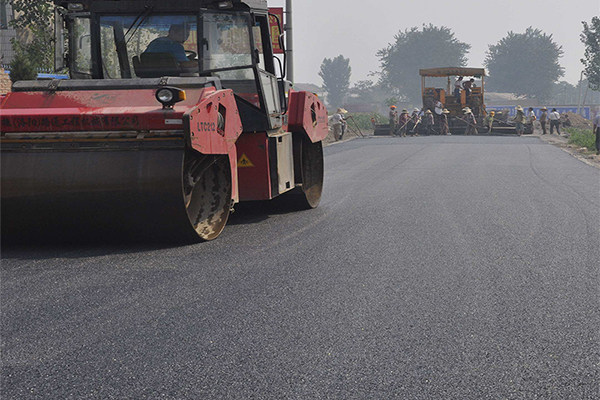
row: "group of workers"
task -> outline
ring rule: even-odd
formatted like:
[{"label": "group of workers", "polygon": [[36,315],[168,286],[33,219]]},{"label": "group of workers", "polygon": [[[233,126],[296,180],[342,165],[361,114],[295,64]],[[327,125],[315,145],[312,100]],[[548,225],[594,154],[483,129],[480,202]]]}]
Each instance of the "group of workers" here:
[{"label": "group of workers", "polygon": [[[410,116],[406,108],[399,115],[396,106],[392,105],[389,112],[389,118],[390,134],[405,137],[408,133],[418,137],[419,132],[430,134],[450,135],[448,116],[449,110],[443,109],[436,120],[431,110],[422,111],[416,107]],[[517,106],[517,115],[513,118],[516,125],[516,132],[520,136],[524,133],[526,125],[530,125],[533,131],[533,123],[537,118],[531,106],[526,114],[522,106]],[[455,117],[466,124],[465,135],[474,135],[478,134],[477,125],[477,119],[473,110],[469,107],[462,108],[463,116]],[[540,120],[544,134],[546,134],[546,121],[550,121],[550,134],[556,128],[559,135],[560,133],[560,115],[554,108],[549,116],[544,106]],[[494,120],[496,114],[495,111],[489,111],[483,120],[483,126],[487,133],[491,133]]]},{"label": "group of workers", "polygon": [[[549,120],[550,128],[550,133],[551,135],[555,128],[559,136],[560,134],[561,117],[556,108],[553,108],[548,115],[548,110],[545,106],[541,108],[540,123],[541,127],[544,135],[548,133],[546,127]],[[533,109],[530,107],[530,113],[533,113]],[[532,121],[532,124],[535,119],[535,114]]]},{"label": "group of workers", "polygon": [[[542,135],[548,134],[547,127],[549,122],[549,126],[550,134],[553,134],[555,129],[558,135],[560,135],[561,115],[554,107],[549,114],[547,107],[542,107],[539,121],[542,131]],[[535,115],[533,107],[528,108],[527,113],[521,106],[517,106],[514,121],[516,125],[515,129],[520,137],[525,130],[525,126],[529,125],[532,132],[534,128],[532,124],[537,120],[537,116]]]},{"label": "group of workers", "polygon": [[[419,132],[427,134],[435,134],[450,135],[447,115],[450,113],[445,108],[440,115],[437,123],[431,110],[424,111],[415,107],[410,115],[408,109],[403,109],[398,115],[397,106],[391,105],[389,113],[389,118],[390,134],[402,137],[409,135],[414,136],[419,136]],[[439,125],[439,130],[436,130],[436,125]]]},{"label": "group of workers", "polygon": [[[448,114],[450,114],[449,110],[444,108],[436,117],[432,111],[428,109],[424,111],[415,107],[410,115],[407,109],[403,109],[399,114],[395,105],[390,105],[389,116],[389,134],[402,137],[411,136],[417,136],[421,133],[431,135],[450,135]],[[516,106],[516,114],[513,119],[518,136],[524,135],[526,125],[533,131],[533,125],[537,118],[532,106],[526,111],[520,106]],[[560,135],[561,116],[554,107],[549,114],[547,107],[542,107],[539,121],[544,135],[548,133],[546,128],[549,122],[550,134],[554,133],[554,129]],[[330,119],[335,140],[341,140],[345,132],[346,122],[344,115],[348,112],[342,108],[338,108],[336,112]],[[477,119],[473,110],[469,107],[462,108],[463,116],[454,117],[466,124],[465,135],[478,135]],[[483,127],[487,133],[491,133],[496,113],[495,111],[490,111],[483,119]],[[375,127],[376,121],[372,117],[371,121]]]}]

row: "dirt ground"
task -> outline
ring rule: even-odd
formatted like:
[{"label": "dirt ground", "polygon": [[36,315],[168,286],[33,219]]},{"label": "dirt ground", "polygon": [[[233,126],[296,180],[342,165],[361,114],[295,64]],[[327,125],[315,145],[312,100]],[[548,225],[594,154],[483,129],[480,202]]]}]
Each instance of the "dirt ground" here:
[{"label": "dirt ground", "polygon": [[541,135],[541,130],[536,129],[531,136],[538,136],[544,141],[555,146],[560,148],[574,157],[587,164],[600,169],[600,156],[593,154],[586,153],[586,148],[585,150],[574,144],[570,144],[567,136],[552,134]]},{"label": "dirt ground", "polygon": [[[369,136],[373,136],[373,130],[365,131],[363,130],[359,131],[357,127],[353,126],[352,121],[348,121],[348,127],[341,141],[345,141],[350,140],[357,138]],[[333,131],[331,127],[327,136],[323,142],[325,146],[329,145],[336,142],[333,135]]]},{"label": "dirt ground", "polygon": [[592,121],[589,120],[577,114],[570,112],[561,114],[561,125],[564,127],[571,127],[581,129],[587,129],[591,130],[593,126]]},{"label": "dirt ground", "polygon": [[[600,157],[590,152],[586,149],[569,143],[569,136],[564,134],[562,135],[551,134],[542,135],[541,128],[539,122],[536,122],[533,136],[539,137],[546,142],[560,148],[574,157],[585,163],[600,169]],[[577,114],[569,112],[561,115],[561,128],[570,127],[592,131],[593,125],[591,121]]]}]

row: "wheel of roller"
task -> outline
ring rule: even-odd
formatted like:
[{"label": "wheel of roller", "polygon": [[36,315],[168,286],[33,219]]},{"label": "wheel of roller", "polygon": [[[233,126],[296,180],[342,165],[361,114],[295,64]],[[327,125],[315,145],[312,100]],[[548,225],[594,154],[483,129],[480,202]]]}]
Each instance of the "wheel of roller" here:
[{"label": "wheel of roller", "polygon": [[301,138],[297,143],[295,154],[299,159],[300,163],[296,163],[295,175],[301,178],[301,186],[289,194],[291,200],[298,209],[307,209],[316,208],[320,202],[323,188],[324,170],[323,150],[321,141],[313,143],[305,138]]},{"label": "wheel of roller", "polygon": [[200,239],[206,241],[217,238],[226,225],[230,213],[232,194],[231,171],[228,157],[224,155],[216,156],[198,154],[188,150],[185,155],[183,179],[184,197],[185,206],[189,221]]}]

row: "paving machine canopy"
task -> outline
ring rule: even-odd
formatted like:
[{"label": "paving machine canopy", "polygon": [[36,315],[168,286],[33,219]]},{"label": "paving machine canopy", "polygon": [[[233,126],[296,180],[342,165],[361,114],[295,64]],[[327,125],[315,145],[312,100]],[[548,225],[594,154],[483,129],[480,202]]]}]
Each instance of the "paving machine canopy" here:
[{"label": "paving machine canopy", "polygon": [[463,76],[473,76],[479,78],[486,75],[484,68],[458,67],[443,67],[441,68],[420,69],[419,72],[420,76],[433,77]]}]

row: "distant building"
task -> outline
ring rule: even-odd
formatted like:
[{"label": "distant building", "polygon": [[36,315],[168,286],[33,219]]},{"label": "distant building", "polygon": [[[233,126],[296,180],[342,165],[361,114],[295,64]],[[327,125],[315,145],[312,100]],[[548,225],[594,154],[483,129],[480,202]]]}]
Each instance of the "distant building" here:
[{"label": "distant building", "polygon": [[325,101],[326,97],[326,93],[323,89],[323,88],[317,85],[309,83],[294,83],[294,89],[297,91],[305,91],[313,93],[317,95],[321,100],[321,101]]},{"label": "distant building", "polygon": [[484,103],[489,107],[490,106],[496,107],[503,106],[513,106],[520,105],[523,107],[535,107],[539,105],[538,99],[527,99],[516,96],[514,94],[508,93],[485,92],[485,99]]},{"label": "distant building", "polygon": [[6,0],[0,0],[0,65],[8,65],[14,59],[14,51],[10,40],[16,37],[16,32],[13,28],[9,26],[10,21],[14,18],[14,15],[12,7]]}]

